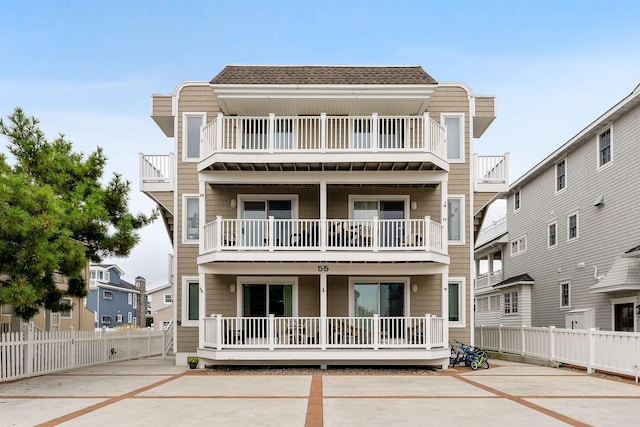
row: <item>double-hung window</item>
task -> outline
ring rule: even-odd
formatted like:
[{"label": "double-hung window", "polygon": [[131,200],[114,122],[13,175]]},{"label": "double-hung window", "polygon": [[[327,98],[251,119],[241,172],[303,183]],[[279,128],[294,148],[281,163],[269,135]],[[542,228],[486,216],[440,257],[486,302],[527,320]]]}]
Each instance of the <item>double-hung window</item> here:
[{"label": "double-hung window", "polygon": [[521,205],[521,190],[517,190],[514,194],[514,211],[518,211],[520,209]]},{"label": "double-hung window", "polygon": [[463,278],[450,278],[448,285],[448,310],[449,326],[456,327],[465,327],[465,311],[464,307],[465,299],[465,283]]},{"label": "double-hung window", "polygon": [[[72,318],[72,308],[65,311],[60,311],[60,317],[68,319]],[[70,298],[63,298],[62,297],[61,302],[68,305],[72,305],[72,299]]]},{"label": "double-hung window", "polygon": [[554,247],[557,245],[557,223],[555,222],[548,225],[548,246],[549,248]]},{"label": "double-hung window", "polygon": [[510,244],[511,252],[511,256],[513,256],[525,251],[527,247],[527,239],[526,235],[513,240]]},{"label": "double-hung window", "polygon": [[171,304],[172,302],[172,295],[170,294],[165,294],[163,295],[164,299],[164,304]]},{"label": "double-hung window", "polygon": [[574,213],[574,214],[569,215],[567,221],[567,240],[570,241],[578,238],[579,236],[578,223],[578,213]]},{"label": "double-hung window", "polygon": [[513,314],[518,313],[518,292],[504,293],[504,314]]},{"label": "double-hung window", "polygon": [[570,283],[566,282],[560,284],[560,307],[570,307]]},{"label": "double-hung window", "polygon": [[566,188],[566,163],[567,165],[566,159],[564,159],[556,164],[556,193]]},{"label": "double-hung window", "polygon": [[601,167],[609,163],[612,159],[611,131],[610,127],[598,136],[598,167]]},{"label": "double-hung window", "polygon": [[132,305],[132,303],[133,295],[130,293],[127,294],[127,299],[128,305]]}]

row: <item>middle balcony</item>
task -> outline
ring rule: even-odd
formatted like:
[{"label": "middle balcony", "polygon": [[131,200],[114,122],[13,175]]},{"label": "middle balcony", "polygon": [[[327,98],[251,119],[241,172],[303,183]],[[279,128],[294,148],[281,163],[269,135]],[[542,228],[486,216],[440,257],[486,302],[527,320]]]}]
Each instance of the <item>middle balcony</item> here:
[{"label": "middle balcony", "polygon": [[324,113],[316,116],[302,116],[284,117],[273,114],[260,117],[225,116],[219,112],[216,118],[201,128],[201,143],[198,170],[316,170],[369,169],[374,162],[378,170],[448,170],[449,166],[446,160],[446,129],[428,116],[428,112],[418,116],[379,116],[376,112],[369,116],[328,116]]},{"label": "middle balcony", "polygon": [[219,216],[214,221],[204,225],[200,251],[199,263],[219,261],[275,261],[312,262],[316,261],[339,262],[436,262],[448,264],[447,229],[441,224],[426,217],[419,219],[385,220],[375,217],[371,220],[337,219],[277,219],[270,215],[267,219],[225,219]]}]

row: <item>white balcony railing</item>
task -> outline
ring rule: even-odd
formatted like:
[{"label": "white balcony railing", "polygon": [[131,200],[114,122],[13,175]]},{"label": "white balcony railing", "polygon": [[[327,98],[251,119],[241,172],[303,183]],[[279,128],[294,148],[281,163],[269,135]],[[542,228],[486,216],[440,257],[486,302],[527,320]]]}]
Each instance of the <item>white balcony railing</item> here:
[{"label": "white balcony railing", "polygon": [[275,153],[280,152],[333,152],[340,151],[363,152],[391,151],[430,152],[444,160],[446,151],[445,140],[446,131],[443,126],[428,117],[428,112],[421,116],[402,116],[384,117],[376,115],[357,117],[329,116],[323,115],[310,117],[276,117],[273,113],[266,117],[228,117],[220,113],[213,121],[202,127],[201,134],[201,161],[216,153],[251,152]]},{"label": "white balcony railing", "polygon": [[476,289],[484,288],[490,286],[494,285],[503,281],[503,274],[502,270],[497,270],[489,274],[488,272],[480,274],[476,277]]},{"label": "white balcony railing", "polygon": [[496,188],[501,187],[503,192],[507,190],[509,174],[508,165],[508,153],[504,155],[488,156],[474,154],[474,167],[476,191],[495,191]]},{"label": "white balcony railing", "polygon": [[427,315],[420,317],[380,317],[376,314],[372,317],[273,317],[225,317],[216,314],[201,320],[201,326],[204,331],[201,347],[220,350],[229,349],[298,349],[302,348],[329,349],[368,349],[395,348],[416,348],[429,349],[446,347],[445,338],[445,325],[444,318]]},{"label": "white balcony railing", "polygon": [[271,251],[294,250],[318,250],[322,251],[343,250],[363,250],[378,251],[401,250],[416,250],[429,251],[446,254],[445,229],[442,224],[432,221],[429,216],[422,219],[392,220],[381,220],[376,218],[368,220],[328,219],[276,219],[272,217],[265,219],[224,219],[218,216],[215,221],[205,224],[203,228],[203,253],[224,250],[266,250]]},{"label": "white balcony railing", "polygon": [[139,156],[140,164],[140,187],[141,191],[159,191],[163,189],[168,190],[172,189],[174,181],[174,169],[175,159],[173,154],[163,155],[146,155],[141,153]]}]

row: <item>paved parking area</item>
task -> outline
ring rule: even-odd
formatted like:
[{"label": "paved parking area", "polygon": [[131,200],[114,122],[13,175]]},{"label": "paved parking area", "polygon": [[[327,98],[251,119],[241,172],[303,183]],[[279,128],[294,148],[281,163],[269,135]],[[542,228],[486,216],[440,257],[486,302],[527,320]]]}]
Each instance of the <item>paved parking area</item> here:
[{"label": "paved parking area", "polygon": [[633,383],[591,376],[578,372],[493,360],[491,369],[473,372],[465,368],[431,372],[425,375],[396,374],[392,375],[353,375],[331,374],[318,370],[308,374],[277,375],[209,374],[203,370],[192,371],[173,365],[173,361],[152,358],[77,369],[67,372],[0,384],[0,426],[75,426],[98,425],[121,426],[205,426],[426,426],[459,425],[488,426],[500,425],[517,426],[605,426],[640,425],[640,386]]}]

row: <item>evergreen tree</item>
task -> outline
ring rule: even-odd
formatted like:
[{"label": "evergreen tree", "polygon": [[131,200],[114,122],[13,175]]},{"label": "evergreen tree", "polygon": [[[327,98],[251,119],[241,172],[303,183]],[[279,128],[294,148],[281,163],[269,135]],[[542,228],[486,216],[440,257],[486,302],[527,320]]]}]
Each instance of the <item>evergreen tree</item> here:
[{"label": "evergreen tree", "polygon": [[[100,146],[88,156],[73,151],[72,144],[61,135],[53,141],[47,141],[36,117],[27,117],[19,107],[4,121],[0,118],[0,134],[5,135],[9,142],[8,149],[15,158],[15,164],[10,164],[5,156],[0,152],[0,303],[12,305],[16,314],[28,321],[42,308],[58,311],[71,309],[60,300],[64,295],[82,297],[86,295],[85,282],[80,275],[88,262],[99,262],[106,256],[127,256],[139,240],[138,230],[157,218],[156,210],[149,215],[130,213],[127,204],[131,184],[116,173],[105,186],[101,181],[106,159]],[[54,279],[56,272],[68,278],[68,290],[57,289]]]}]

